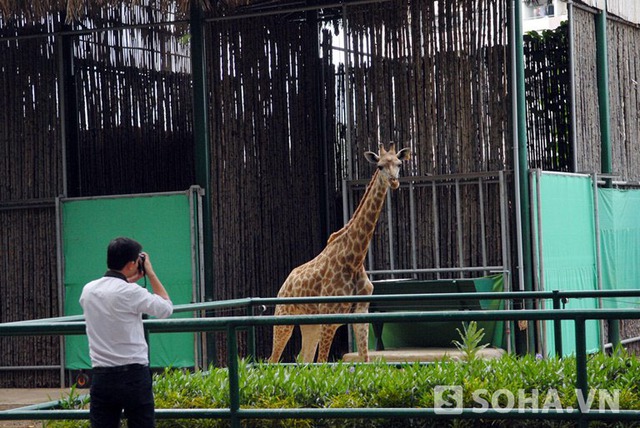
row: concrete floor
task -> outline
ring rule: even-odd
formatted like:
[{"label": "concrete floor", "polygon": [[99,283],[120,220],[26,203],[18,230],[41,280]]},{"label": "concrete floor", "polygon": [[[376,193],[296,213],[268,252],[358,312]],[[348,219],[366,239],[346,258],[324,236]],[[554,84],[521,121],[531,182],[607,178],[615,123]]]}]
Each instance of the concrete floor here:
[{"label": "concrete floor", "polygon": [[[31,405],[55,401],[65,398],[69,395],[70,388],[27,389],[19,388],[6,388],[0,390],[0,410],[4,410],[18,408]],[[27,421],[23,420],[15,421],[0,421],[0,428],[40,428],[43,426],[41,421]],[[88,390],[82,390],[76,389],[74,393],[82,395],[88,394]]]},{"label": "concrete floor", "polygon": [[[393,349],[381,351],[369,351],[369,356],[371,361],[376,361],[380,360],[388,362],[398,363],[409,362],[431,362],[440,360],[446,357],[456,360],[460,360],[464,359],[464,354],[456,348],[404,348],[402,349]],[[500,358],[506,353],[504,350],[495,348],[487,348],[479,350],[477,354],[478,358],[489,359]],[[343,361],[348,362],[359,361],[358,354],[354,352],[343,355]]]}]

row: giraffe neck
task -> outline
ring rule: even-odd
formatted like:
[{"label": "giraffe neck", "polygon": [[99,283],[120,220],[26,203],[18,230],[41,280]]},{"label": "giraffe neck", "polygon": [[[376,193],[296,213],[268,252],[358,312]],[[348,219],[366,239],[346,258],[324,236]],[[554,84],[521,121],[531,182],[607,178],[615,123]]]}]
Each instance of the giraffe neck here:
[{"label": "giraffe neck", "polygon": [[346,259],[355,266],[359,266],[363,263],[379,217],[382,207],[384,204],[388,186],[383,180],[379,178],[379,171],[376,170],[357,208],[348,223],[339,231],[330,237],[329,242],[334,241],[340,237],[340,244],[347,247],[343,250],[351,255]]}]

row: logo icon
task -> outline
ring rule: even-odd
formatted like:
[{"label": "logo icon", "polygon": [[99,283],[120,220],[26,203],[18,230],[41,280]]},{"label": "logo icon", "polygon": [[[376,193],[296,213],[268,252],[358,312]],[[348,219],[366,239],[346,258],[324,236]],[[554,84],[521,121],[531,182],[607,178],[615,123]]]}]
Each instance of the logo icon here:
[{"label": "logo icon", "polygon": [[463,408],[463,390],[462,386],[456,385],[439,385],[434,387],[434,414],[462,414]]}]

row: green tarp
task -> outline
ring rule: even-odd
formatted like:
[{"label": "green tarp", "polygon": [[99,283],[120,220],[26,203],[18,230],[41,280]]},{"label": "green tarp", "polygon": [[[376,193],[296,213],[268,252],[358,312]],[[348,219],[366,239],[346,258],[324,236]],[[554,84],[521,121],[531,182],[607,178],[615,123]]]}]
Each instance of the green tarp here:
[{"label": "green tarp", "polygon": [[[604,188],[598,190],[599,212],[599,224],[602,260],[602,289],[640,289],[640,190],[623,190]],[[614,299],[603,299],[603,307],[608,308],[639,308],[638,299],[630,298],[616,298]]]},{"label": "green tarp", "polygon": [[[111,239],[120,236],[127,236],[139,241],[150,255],[156,272],[168,291],[174,304],[185,304],[193,301],[195,278],[192,251],[195,247],[192,224],[191,191],[177,194],[165,194],[130,197],[117,197],[61,200],[61,222],[64,259],[65,315],[77,315],[83,313],[78,300],[83,287],[86,283],[103,275],[106,270],[106,248]],[[156,367],[189,367],[194,365],[194,335],[190,333],[154,334],[150,336],[151,366]],[[91,367],[86,336],[67,336],[65,349],[67,369],[87,369]],[[144,287],[144,279],[137,283]]]},{"label": "green tarp", "polygon": [[[596,244],[593,189],[589,176],[554,174],[543,174],[539,177],[535,176],[533,181],[536,198],[534,198],[535,228],[538,236],[535,255],[539,268],[537,273],[540,286],[546,291],[557,290],[597,290],[596,253]],[[562,321],[562,345],[564,354],[572,354],[575,350],[575,327],[573,321]],[[598,320],[587,321],[587,349],[592,353],[600,348],[600,328]],[[571,299],[566,305],[566,309],[597,309],[597,302],[593,299]],[[547,338],[547,354],[555,354],[555,345],[552,333],[553,323],[549,320],[546,324]],[[550,300],[546,307],[552,307]]]},{"label": "green tarp", "polygon": [[[535,242],[534,255],[538,265],[537,273],[539,284],[546,291],[598,290],[598,272],[601,272],[601,289],[637,289],[640,273],[640,190],[625,191],[607,188],[598,189],[594,195],[593,176],[574,174],[543,173],[532,177]],[[572,321],[562,321],[563,351],[566,355],[575,352],[575,329]],[[591,353],[600,349],[600,321],[587,321],[587,348]],[[570,299],[565,308],[570,309],[591,309],[600,307],[597,299]],[[603,299],[604,308],[638,307],[637,299]],[[546,341],[548,354],[554,354],[555,348],[551,322],[546,322]],[[600,245],[600,263],[597,256],[597,238],[596,227],[599,233]],[[547,307],[551,307],[551,302],[547,302]]]}]

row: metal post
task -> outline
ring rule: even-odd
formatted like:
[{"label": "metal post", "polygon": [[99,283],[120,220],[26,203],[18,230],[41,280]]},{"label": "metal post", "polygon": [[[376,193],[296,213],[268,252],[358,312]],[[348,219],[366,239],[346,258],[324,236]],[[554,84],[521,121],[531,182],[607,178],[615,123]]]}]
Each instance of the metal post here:
[{"label": "metal post", "polygon": [[[609,87],[607,31],[607,6],[606,1],[596,18],[596,33],[598,97],[601,137],[601,172],[604,174],[612,174],[612,155],[610,129],[610,118]],[[619,320],[608,319],[609,333],[609,341],[614,344],[620,343]],[[611,178],[605,179],[607,187],[611,187]]]},{"label": "metal post", "polygon": [[[516,225],[518,229],[518,248],[519,264],[518,269],[520,291],[532,291],[531,244],[530,203],[529,187],[527,141],[526,116],[525,82],[524,69],[524,52],[521,10],[523,3],[519,0],[512,0],[511,17],[512,22],[510,31],[513,63],[512,67],[514,100],[513,105],[514,125],[514,162],[516,209]],[[535,348],[533,333],[532,329],[528,329],[528,347],[531,350]],[[523,343],[523,338],[519,338],[519,344],[521,348],[526,347],[527,343]],[[525,301],[525,307],[529,309],[533,306],[530,301]],[[525,349],[520,349],[521,353]]]},{"label": "metal post", "polygon": [[346,147],[347,177],[348,181],[353,179],[352,151],[351,126],[351,101],[350,79],[351,57],[351,52],[349,48],[348,27],[348,22],[347,7],[345,4],[342,9],[343,35],[344,51],[345,55],[344,64],[344,82],[345,116],[345,131]]},{"label": "metal post", "polygon": [[234,428],[240,428],[241,425],[237,413],[240,407],[239,386],[238,360],[237,339],[235,325],[227,325],[227,344],[229,386],[230,402],[229,406],[231,413],[231,426]]},{"label": "metal post", "polygon": [[541,171],[537,169],[531,172],[532,179],[530,181],[531,193],[534,194],[536,205],[535,209],[531,206],[534,229],[532,242],[533,248],[533,284],[535,291],[544,291],[543,267],[542,234],[543,236],[542,223],[541,194],[540,178],[541,180]]},{"label": "metal post", "polygon": [[[595,252],[596,260],[597,290],[603,290],[602,270],[601,239],[600,231],[599,214],[598,182],[597,173],[593,173],[591,178],[592,178],[594,205]],[[600,348],[603,352],[605,349],[605,342],[604,331],[605,321],[601,319],[599,322],[601,331],[600,332]],[[601,310],[603,307],[603,301],[602,297],[598,297],[598,306]],[[614,344],[614,346],[620,342],[619,332],[614,339],[618,342]],[[608,320],[608,324],[616,324],[619,320]]]},{"label": "metal post", "polygon": [[[535,194],[537,208],[535,214],[531,206],[532,216],[532,232],[532,246],[537,248],[531,250],[533,254],[532,260],[533,264],[533,269],[534,291],[545,291],[543,246],[543,232],[541,194],[541,169],[535,169],[535,193],[533,190],[533,180],[530,180],[531,190],[531,194]],[[546,321],[542,320],[534,322],[541,337],[537,337],[538,345],[541,349],[542,354],[547,355],[546,336]],[[545,309],[545,300],[538,302],[542,309]],[[532,172],[531,177],[534,177]]]},{"label": "metal post", "polygon": [[[456,218],[456,228],[458,248],[458,257],[459,267],[464,267],[463,240],[462,233],[463,235],[462,226],[461,205],[460,186],[459,179],[455,180]],[[465,277],[464,272],[460,271],[460,278]]]},{"label": "metal post", "polygon": [[571,141],[570,142],[572,149],[572,168],[573,172],[579,171],[578,158],[577,127],[576,100],[575,57],[576,59],[575,44],[574,9],[573,1],[569,0],[567,5],[568,11],[569,53],[569,66],[570,84],[569,88],[570,94],[570,126],[571,132],[570,137]]},{"label": "metal post", "polygon": [[[556,356],[561,357],[563,356],[562,333],[562,329],[561,320],[556,319],[554,322],[554,332],[555,352]],[[555,312],[561,310],[561,302],[558,290],[553,290],[554,297],[553,298],[553,308]]]},{"label": "metal post", "polygon": [[[581,393],[582,395],[583,402],[585,402],[588,395],[587,359],[586,354],[586,319],[578,316],[575,320],[576,344],[576,394]],[[581,418],[579,422],[579,427],[588,427],[589,421],[583,418]]]},{"label": "metal post", "polygon": [[[215,300],[213,253],[213,226],[211,216],[212,207],[211,194],[211,177],[210,146],[208,119],[208,96],[206,84],[206,61],[202,13],[199,2],[192,2],[190,21],[192,74],[193,82],[193,121],[195,156],[195,166],[196,182],[205,191],[202,197],[203,213],[203,248],[205,300],[211,301]],[[207,359],[216,360],[215,341],[212,336],[205,340],[207,347]]]},{"label": "metal post", "polygon": [[[317,83],[316,90],[318,101],[318,107],[320,114],[320,120],[318,125],[321,145],[322,171],[320,179],[323,184],[322,188],[321,209],[325,217],[323,236],[327,237],[331,234],[333,213],[330,209],[331,204],[329,195],[331,187],[330,181],[329,152],[330,149],[329,144],[327,124],[327,97],[324,96],[326,83],[325,76],[327,71],[323,63],[322,55],[324,42],[321,37],[317,37],[318,41],[317,46],[317,56],[316,61],[319,66],[315,68],[320,71],[316,79]],[[309,27],[310,33],[315,32],[319,28],[318,23],[318,11],[315,11],[311,17],[315,25]],[[320,30],[318,34],[323,34]]]},{"label": "metal post", "polygon": [[[486,237],[486,230],[485,217],[484,210],[485,212],[484,189],[482,177],[478,177],[478,182],[479,206],[480,222],[481,226],[480,230],[481,236],[481,252],[482,262],[483,266],[487,266],[487,260]],[[485,270],[482,275],[486,275],[489,273]]]},{"label": "metal post", "polygon": [[438,279],[440,279],[440,253],[439,238],[440,240],[439,231],[439,220],[437,200],[437,190],[435,180],[432,180],[432,200],[433,222],[433,229],[434,261],[434,266],[438,271],[436,277]]},{"label": "metal post", "polygon": [[414,182],[412,181],[409,185],[409,199],[410,221],[411,252],[412,269],[417,269],[417,255],[416,232],[416,228],[415,197],[414,193],[415,191]]},{"label": "metal post", "polygon": [[[252,325],[248,327],[247,337],[248,353],[252,360],[256,361],[257,357],[256,348],[256,325]],[[250,303],[246,307],[246,314],[251,317],[256,316],[255,311],[255,306]]]},{"label": "metal post", "polygon": [[[510,260],[509,241],[508,237],[507,202],[505,179],[504,171],[500,170],[499,173],[500,210],[501,241],[502,251],[503,280],[505,285],[505,291],[512,291],[510,270],[511,265]],[[505,334],[507,338],[507,350],[510,354],[512,351],[512,341],[511,332],[515,331],[512,320],[505,320],[506,329]],[[513,309],[513,301],[508,299],[505,303],[505,310]]]},{"label": "metal post", "polygon": [[[56,246],[57,274],[58,288],[57,292],[58,300],[58,313],[63,316],[64,313],[64,276],[63,272],[64,260],[64,254],[62,234],[62,210],[60,197],[57,197],[55,201],[56,233]],[[60,385],[63,389],[66,385],[65,378],[65,363],[66,358],[65,354],[66,350],[66,343],[65,336],[61,335],[59,339],[60,347],[59,357],[60,359]]]},{"label": "metal post", "polygon": [[[386,198],[387,224],[388,235],[389,245],[389,255],[390,261],[389,265],[391,270],[395,270],[395,263],[394,240],[393,227],[392,208],[391,206],[392,202],[391,197],[391,193],[387,192]],[[395,279],[395,274],[390,277]]]},{"label": "metal post", "polygon": [[74,64],[73,43],[71,36],[60,35],[56,37],[58,84],[58,93],[60,117],[60,129],[62,144],[62,154],[63,193],[64,197],[75,196],[81,196],[81,188],[78,137],[78,112]]},{"label": "metal post", "polygon": [[601,171],[605,174],[612,174],[612,168],[610,126],[609,80],[608,66],[607,25],[607,7],[605,2],[604,7],[596,17],[597,82],[598,86],[598,98],[601,134]]}]

